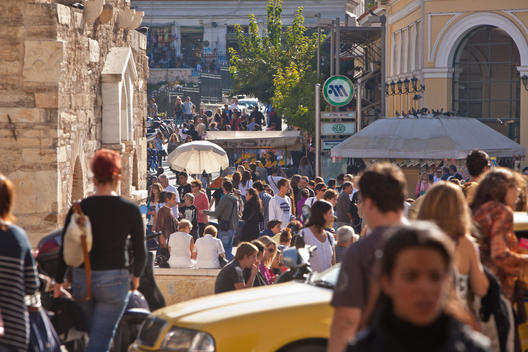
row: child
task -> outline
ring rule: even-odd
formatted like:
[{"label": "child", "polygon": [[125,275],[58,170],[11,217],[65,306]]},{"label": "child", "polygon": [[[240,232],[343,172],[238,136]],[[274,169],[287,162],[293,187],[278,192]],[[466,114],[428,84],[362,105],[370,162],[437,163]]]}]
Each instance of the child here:
[{"label": "child", "polygon": [[192,228],[190,232],[196,242],[198,238],[198,228],[197,213],[197,209],[194,204],[194,195],[191,193],[186,193],[184,196],[184,206],[179,207],[180,218],[187,220],[192,224]]}]

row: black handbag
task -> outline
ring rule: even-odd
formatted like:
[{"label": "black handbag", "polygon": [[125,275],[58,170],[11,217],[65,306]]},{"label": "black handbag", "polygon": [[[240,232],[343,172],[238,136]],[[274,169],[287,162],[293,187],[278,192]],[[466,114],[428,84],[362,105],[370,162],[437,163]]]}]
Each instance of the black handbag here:
[{"label": "black handbag", "polygon": [[228,260],[227,259],[220,255],[218,255],[218,259],[220,267],[221,268],[223,268],[228,262]]}]

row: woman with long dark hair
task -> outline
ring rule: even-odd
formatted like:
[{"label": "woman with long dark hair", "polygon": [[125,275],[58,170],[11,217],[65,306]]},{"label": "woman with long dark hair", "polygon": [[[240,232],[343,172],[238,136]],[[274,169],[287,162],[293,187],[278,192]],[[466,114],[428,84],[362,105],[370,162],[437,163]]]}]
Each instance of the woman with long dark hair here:
[{"label": "woman with long dark hair", "polygon": [[0,311],[3,317],[4,334],[0,339],[0,351],[27,351],[30,333],[29,328],[29,319],[27,310],[24,300],[24,295],[32,295],[37,291],[39,284],[34,258],[31,252],[31,247],[25,232],[19,227],[12,223],[16,220],[12,214],[14,202],[14,186],[12,182],[0,173],[0,270],[1,274],[0,297]]},{"label": "woman with long dark hair", "polygon": [[250,242],[256,239],[259,235],[259,223],[263,221],[263,216],[262,203],[260,199],[257,191],[253,188],[249,188],[245,195],[246,199],[246,203],[242,215],[242,219],[244,222],[240,234],[240,241],[245,241]]},{"label": "woman with long dark hair", "polygon": [[245,169],[242,173],[242,177],[238,188],[240,191],[242,195],[242,197],[245,203],[247,201],[246,196],[247,191],[253,186],[252,176],[250,171],[246,170]]},{"label": "woman with long dark hair", "polygon": [[[90,340],[86,352],[103,352],[109,350],[111,341],[128,302],[129,290],[137,290],[140,276],[146,263],[145,233],[141,212],[136,204],[119,196],[116,192],[121,178],[121,161],[118,152],[106,149],[100,149],[93,156],[91,162],[91,170],[94,176],[95,194],[82,200],[80,204],[82,211],[90,220],[93,236],[93,244],[89,255],[92,268],[91,279],[91,290],[92,296],[90,300],[79,302],[87,321]],[[87,281],[85,269],[82,265],[72,269],[72,295],[78,299],[85,299],[87,290]],[[62,243],[59,252],[59,261],[55,278],[54,297],[61,296],[61,288],[66,270],[64,259],[64,248]],[[71,208],[65,220],[63,236],[72,218]],[[133,258],[129,258],[127,242],[129,235],[132,248]],[[132,277],[127,269],[133,260]]]},{"label": "woman with long dark hair", "polygon": [[455,298],[452,285],[453,265],[453,243],[438,227],[428,222],[418,222],[410,226],[400,226],[387,233],[387,240],[383,248],[383,255],[378,267],[379,277],[372,282],[380,282],[371,294],[371,299],[366,309],[362,325],[366,328],[357,334],[356,340],[348,347],[347,352],[380,351],[402,352],[407,351],[424,351],[433,350],[439,352],[466,351],[471,352],[490,351],[488,340],[465,325],[471,322],[468,314]]},{"label": "woman with long dark hair", "polygon": [[301,231],[306,245],[312,245],[318,247],[310,259],[311,269],[315,272],[321,272],[329,268],[336,263],[335,252],[335,238],[326,229],[334,221],[333,206],[327,201],[321,200],[315,202],[311,208],[311,213],[307,223],[305,224],[305,228]]},{"label": "woman with long dark hair", "polygon": [[163,190],[163,186],[156,182],[151,185],[150,192],[147,203],[148,210],[147,213],[147,227],[151,230],[156,221],[157,214],[159,210],[163,205],[162,194]]},{"label": "woman with long dark hair", "polygon": [[232,180],[233,188],[238,189],[241,181],[241,175],[239,171],[235,171],[232,176]]}]

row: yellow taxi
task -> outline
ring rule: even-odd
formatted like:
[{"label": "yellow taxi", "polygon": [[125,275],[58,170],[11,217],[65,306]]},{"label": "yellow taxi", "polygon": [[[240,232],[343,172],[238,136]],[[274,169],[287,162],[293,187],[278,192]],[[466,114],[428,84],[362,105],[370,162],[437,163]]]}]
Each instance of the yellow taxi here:
[{"label": "yellow taxi", "polygon": [[240,351],[321,352],[325,351],[334,309],[329,304],[339,271],[339,264],[322,273],[317,273],[305,282],[294,281],[265,287],[246,289],[209,296],[181,303],[156,311],[146,320],[135,342],[128,350],[133,352],[146,351],[172,351],[229,352]]}]

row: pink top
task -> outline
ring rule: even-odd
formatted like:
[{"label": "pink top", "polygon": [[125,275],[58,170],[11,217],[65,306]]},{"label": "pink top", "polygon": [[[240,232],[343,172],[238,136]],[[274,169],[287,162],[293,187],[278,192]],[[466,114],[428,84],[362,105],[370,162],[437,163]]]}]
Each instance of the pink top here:
[{"label": "pink top", "polygon": [[198,223],[207,224],[208,222],[208,216],[204,214],[200,214],[200,210],[209,210],[209,201],[207,196],[204,191],[200,191],[198,195],[195,198],[194,204],[197,209],[198,213],[197,218]]}]

